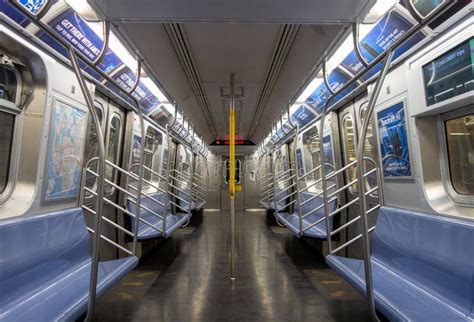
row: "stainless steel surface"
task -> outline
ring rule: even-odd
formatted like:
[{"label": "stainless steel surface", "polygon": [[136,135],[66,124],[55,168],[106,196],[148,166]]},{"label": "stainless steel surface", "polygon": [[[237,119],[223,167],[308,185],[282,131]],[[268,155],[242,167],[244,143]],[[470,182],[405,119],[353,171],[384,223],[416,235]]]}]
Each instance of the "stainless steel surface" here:
[{"label": "stainless steel surface", "polygon": [[[231,253],[230,274],[230,278],[233,282],[236,278],[235,265],[235,229],[235,192],[236,194],[235,183],[236,181],[234,177],[235,171],[230,177],[235,180],[231,184],[235,190],[230,192],[230,199],[231,229],[231,247],[230,251]],[[233,114],[235,110],[235,76],[232,72],[230,75],[230,110]],[[233,140],[235,132],[230,134],[231,140],[230,152],[231,158],[230,162],[234,162],[234,165],[230,167],[230,171],[232,171],[236,164],[235,155],[235,144]],[[229,125],[229,126],[232,131],[234,131],[235,127],[234,123]],[[234,122],[236,121],[233,118],[229,121]],[[238,175],[241,176],[240,170]]]},{"label": "stainless steel surface", "polygon": [[72,47],[68,48],[71,63],[72,65],[83,94],[86,101],[89,112],[92,117],[96,129],[98,146],[98,172],[97,185],[96,189],[97,193],[95,208],[94,232],[95,230],[92,246],[92,263],[90,279],[89,295],[86,321],[90,321],[95,305],[98,268],[101,230],[105,175],[105,151],[104,136],[101,127],[101,123],[97,114],[94,101],[85,82],[82,72],[79,66],[75,51]]},{"label": "stainless steel surface", "polygon": [[[373,113],[376,102],[389,68],[393,54],[393,49],[391,48],[386,51],[386,56],[384,64],[376,83],[375,88],[370,97],[366,115],[361,129],[358,135],[357,156],[358,165],[357,169],[359,181],[358,181],[359,200],[362,228],[362,240],[364,251],[364,267],[367,297],[369,304],[369,308],[373,319],[378,321],[375,305],[374,298],[372,278],[372,267],[369,228],[367,218],[367,211],[366,186],[364,168],[364,148],[367,131],[371,116]],[[377,185],[381,186],[381,182]]]}]

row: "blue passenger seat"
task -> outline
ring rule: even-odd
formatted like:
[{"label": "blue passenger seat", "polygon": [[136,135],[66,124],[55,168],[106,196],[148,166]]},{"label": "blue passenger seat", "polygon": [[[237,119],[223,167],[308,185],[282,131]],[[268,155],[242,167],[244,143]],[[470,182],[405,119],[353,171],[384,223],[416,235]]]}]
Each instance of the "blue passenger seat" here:
[{"label": "blue passenger seat", "polygon": [[[90,280],[91,264],[91,242],[83,216],[83,211],[79,207],[25,218],[21,217],[0,222],[0,321],[73,321],[86,312],[87,308]],[[98,297],[104,294],[111,288],[124,276],[138,264],[138,257],[132,256],[125,258],[99,263],[97,291]]]},{"label": "blue passenger seat", "polygon": [[[139,240],[144,240],[156,238],[167,238],[171,236],[174,231],[184,225],[189,220],[189,213],[181,213],[173,214],[171,208],[168,197],[168,195],[161,192],[156,192],[145,196],[141,196],[141,205],[147,209],[141,209],[140,215],[141,219],[145,220],[147,223],[141,221],[139,222],[137,238]],[[166,220],[163,228],[163,220],[149,211],[150,210],[164,218],[165,212],[163,206],[156,202],[155,199],[166,206]],[[134,214],[136,209],[135,204],[129,200],[127,202],[127,207],[130,212]],[[162,233],[164,227],[164,234]]]},{"label": "blue passenger seat", "polygon": [[[472,321],[474,317],[474,223],[456,219],[388,207],[381,207],[371,242],[372,248],[371,264],[376,308],[391,320],[404,321]],[[364,296],[366,292],[363,261],[361,260],[330,255],[326,257],[326,262]]]},{"label": "blue passenger seat", "polygon": [[261,200],[260,199],[259,203],[262,208],[267,209],[271,209],[271,206],[270,208],[269,203]]},{"label": "blue passenger seat", "polygon": [[[308,192],[301,192],[301,201],[302,205],[305,201],[309,201],[301,207],[301,215],[310,214],[302,220],[303,236],[321,239],[327,239],[325,219],[314,226],[306,230],[303,230],[320,220],[325,216],[324,201],[323,196],[317,196]],[[277,213],[277,217],[280,222],[293,232],[296,236],[300,237],[300,226],[298,208],[297,204],[295,202],[294,213],[282,212]],[[335,201],[329,203],[329,208],[330,212],[334,211],[337,205]],[[331,217],[329,224],[332,231],[333,218]],[[318,208],[319,210],[313,211]]]}]

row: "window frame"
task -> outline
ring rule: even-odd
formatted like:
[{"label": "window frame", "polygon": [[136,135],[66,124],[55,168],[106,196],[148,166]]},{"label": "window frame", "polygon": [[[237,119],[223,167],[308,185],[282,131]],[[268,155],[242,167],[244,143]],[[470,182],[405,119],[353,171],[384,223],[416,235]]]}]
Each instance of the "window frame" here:
[{"label": "window frame", "polygon": [[[235,170],[239,169],[238,173],[239,173],[238,179],[237,181],[237,177],[233,178],[236,179],[235,182],[236,186],[237,185],[241,184],[242,180],[241,179],[242,175],[241,160],[239,159],[235,159],[235,163],[236,165]],[[227,185],[231,184],[230,183],[230,161],[229,159],[226,159],[225,162],[226,175],[224,176],[224,180]],[[227,175],[227,171],[228,173],[229,175]]]},{"label": "window frame", "polygon": [[[107,128],[107,132],[105,140],[105,149],[106,159],[108,159],[108,155],[110,146],[110,142],[112,127],[111,127],[113,119],[117,119],[119,122],[119,126],[117,130],[118,132],[118,136],[117,149],[116,153],[115,160],[107,160],[118,166],[121,158],[123,135],[124,120],[122,115],[116,111],[110,111],[110,115],[107,119],[106,128]],[[118,179],[119,175],[118,171],[116,169],[112,169],[112,177],[107,179],[116,184],[118,183]],[[117,189],[112,185],[105,185],[110,187],[110,191],[105,191],[105,194],[109,196],[113,195]]]},{"label": "window frame", "polygon": [[446,122],[458,118],[474,113],[474,105],[471,105],[439,115],[438,130],[440,137],[440,145],[441,175],[444,186],[448,196],[454,203],[462,205],[473,206],[474,204],[474,194],[472,195],[461,194],[457,192],[452,183],[451,171],[448,150],[448,140],[446,128]]},{"label": "window frame", "polygon": [[[87,133],[88,137],[86,138],[84,150],[83,161],[83,169],[87,169],[90,160],[94,158],[94,156],[86,160],[86,152],[91,152],[85,150],[89,148],[90,141],[93,131],[89,131],[93,125],[94,129],[95,125],[89,110],[88,113],[87,130],[90,133]],[[101,129],[103,133],[106,128],[107,124],[107,112],[102,101],[94,100],[94,107],[96,111],[100,110],[101,116],[98,115]],[[85,185],[87,187],[95,192],[97,191],[97,178],[93,178],[95,177],[89,173],[93,179],[93,185],[89,186],[87,180],[88,171],[86,172]],[[93,198],[93,194],[85,190],[84,198],[87,199]],[[97,148],[98,150],[98,134],[97,129],[95,129],[96,141]],[[98,164],[96,160],[95,164],[95,168],[91,167],[92,171],[98,171]]]},{"label": "window frame", "polygon": [[14,116],[12,143],[10,154],[10,158],[8,170],[8,179],[4,191],[0,195],[0,206],[7,202],[15,189],[18,175],[19,157],[21,138],[21,130],[23,122],[22,113],[22,108],[20,108],[23,85],[22,77],[20,71],[13,65],[4,63],[0,63],[0,66],[14,72],[17,82],[17,88],[15,102],[13,102],[0,98],[0,111]]},{"label": "window frame", "polygon": [[[353,143],[354,147],[355,159],[357,159],[357,146],[358,142],[357,131],[357,116],[350,111],[345,111],[341,117],[342,147],[343,166],[346,166],[355,160],[349,160],[349,155],[348,144],[346,144],[348,140],[345,124],[346,120],[350,119],[352,123],[353,131],[352,135],[353,137]],[[357,183],[356,183],[348,187],[348,192],[354,196],[357,196],[359,193]],[[354,178],[351,178],[351,169],[349,166],[344,172],[347,179],[347,183],[351,182]],[[357,167],[356,170],[355,168],[357,178]]]}]

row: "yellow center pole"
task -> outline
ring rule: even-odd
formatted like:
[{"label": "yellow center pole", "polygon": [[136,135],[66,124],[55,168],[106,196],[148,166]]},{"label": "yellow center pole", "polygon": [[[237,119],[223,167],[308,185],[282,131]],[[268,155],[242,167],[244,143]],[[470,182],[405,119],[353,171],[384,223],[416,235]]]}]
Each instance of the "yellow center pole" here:
[{"label": "yellow center pole", "polygon": [[235,207],[234,203],[235,193],[235,108],[234,85],[234,76],[233,72],[230,76],[230,100],[229,123],[229,134],[230,138],[229,153],[229,161],[230,165],[229,182],[230,201],[231,211],[231,275],[230,277],[233,282],[235,279]]},{"label": "yellow center pole", "polygon": [[229,151],[230,159],[229,157],[230,169],[230,181],[229,179],[230,187],[230,198],[233,199],[235,198],[235,113],[233,108],[232,107],[230,111],[229,126],[230,131],[229,135],[230,139]]}]

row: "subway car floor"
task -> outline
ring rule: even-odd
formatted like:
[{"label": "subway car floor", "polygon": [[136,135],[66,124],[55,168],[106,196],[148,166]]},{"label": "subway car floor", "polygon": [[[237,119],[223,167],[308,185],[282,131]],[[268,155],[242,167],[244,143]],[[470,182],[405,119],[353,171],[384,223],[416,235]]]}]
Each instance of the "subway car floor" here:
[{"label": "subway car floor", "polygon": [[160,243],[142,260],[137,268],[126,276],[115,288],[98,301],[94,316],[95,321],[370,321],[365,300],[334,272],[326,266],[323,256],[318,254],[309,244],[297,239],[286,228],[267,226],[265,212],[236,212],[236,280],[232,284],[229,278],[230,217],[228,212],[208,212],[203,214],[203,222],[197,227],[188,227],[181,229],[169,239]]}]

